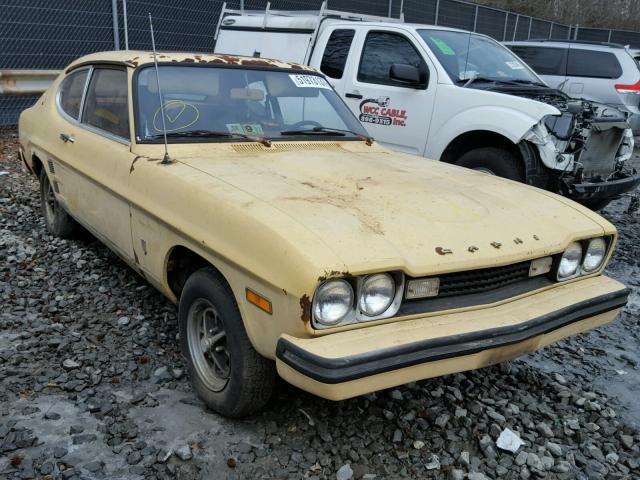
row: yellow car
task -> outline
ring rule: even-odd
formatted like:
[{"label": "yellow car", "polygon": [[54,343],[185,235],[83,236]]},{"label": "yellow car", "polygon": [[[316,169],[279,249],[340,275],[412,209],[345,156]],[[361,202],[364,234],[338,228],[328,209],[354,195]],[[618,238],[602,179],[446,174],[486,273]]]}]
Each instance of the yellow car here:
[{"label": "yellow car", "polygon": [[566,198],[490,175],[387,150],[371,140],[324,77],[308,67],[261,59],[213,55],[159,53],[157,73],[150,52],[108,52],[84,56],[70,65],[35,104],[20,116],[21,157],[27,169],[40,177],[43,215],[49,232],[60,237],[72,236],[79,224],[88,229],[149,282],[179,306],[180,343],[195,390],[211,409],[228,416],[242,416],[262,408],[272,392],[276,372],[290,383],[324,398],[339,400],[417,380],[486,366],[530,352],[556,341],[611,321],[627,300],[627,288],[602,274],[616,242],[616,230],[609,222]]}]

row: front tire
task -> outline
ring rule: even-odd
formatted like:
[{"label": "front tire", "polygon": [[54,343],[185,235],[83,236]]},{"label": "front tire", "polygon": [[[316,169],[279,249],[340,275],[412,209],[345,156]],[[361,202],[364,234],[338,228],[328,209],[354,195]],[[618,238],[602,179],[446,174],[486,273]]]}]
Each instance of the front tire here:
[{"label": "front tire", "polygon": [[65,211],[56,198],[53,186],[43,168],[40,177],[40,187],[41,209],[47,230],[54,236],[64,239],[74,237],[79,230],[79,226],[75,220]]},{"label": "front tire", "polygon": [[522,163],[510,152],[504,149],[489,147],[485,147],[472,150],[462,155],[456,163],[457,165],[491,174],[519,182],[524,182],[525,176]]},{"label": "front tire", "polygon": [[228,286],[212,268],[204,268],[192,274],[187,280],[180,299],[179,318],[181,349],[186,361],[192,383],[198,395],[209,408],[227,417],[238,418],[257,412],[267,403],[272,393],[275,381],[275,368],[273,362],[259,355],[253,347],[248,337],[239,311],[232,292]]}]

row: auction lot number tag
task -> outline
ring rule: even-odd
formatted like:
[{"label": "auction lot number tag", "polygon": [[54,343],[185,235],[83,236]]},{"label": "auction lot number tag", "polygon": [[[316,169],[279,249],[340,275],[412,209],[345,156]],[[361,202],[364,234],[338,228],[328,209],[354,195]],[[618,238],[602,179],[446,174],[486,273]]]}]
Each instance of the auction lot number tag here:
[{"label": "auction lot number tag", "polygon": [[290,74],[289,76],[295,85],[300,88],[320,88],[331,89],[331,87],[327,81],[323,78],[318,76],[313,75],[295,74]]}]

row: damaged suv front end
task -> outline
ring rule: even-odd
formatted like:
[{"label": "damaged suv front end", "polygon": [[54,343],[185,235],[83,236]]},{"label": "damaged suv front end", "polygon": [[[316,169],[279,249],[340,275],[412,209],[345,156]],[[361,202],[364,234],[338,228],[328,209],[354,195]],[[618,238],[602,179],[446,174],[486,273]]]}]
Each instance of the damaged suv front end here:
[{"label": "damaged suv front end", "polygon": [[523,89],[518,92],[509,92],[554,106],[559,110],[560,115],[549,115],[527,132],[523,139],[535,145],[538,151],[540,160],[549,170],[545,187],[558,192],[593,208],[600,208],[611,200],[635,188],[640,182],[640,175],[628,162],[633,155],[634,139],[632,131],[627,121],[627,114],[619,109],[606,105],[584,100],[570,98],[558,90],[536,88],[532,90]]}]

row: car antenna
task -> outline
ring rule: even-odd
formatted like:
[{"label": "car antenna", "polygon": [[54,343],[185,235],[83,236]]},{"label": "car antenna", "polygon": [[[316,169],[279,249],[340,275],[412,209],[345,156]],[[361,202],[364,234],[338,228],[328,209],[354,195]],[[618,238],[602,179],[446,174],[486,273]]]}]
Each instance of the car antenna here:
[{"label": "car antenna", "polygon": [[163,164],[167,164],[172,162],[168,152],[168,146],[166,124],[165,117],[163,96],[160,83],[159,72],[156,49],[151,13],[148,13],[153,55],[158,91],[162,121],[164,144],[164,148],[165,148],[163,160],[160,162]]}]

